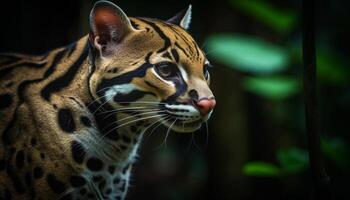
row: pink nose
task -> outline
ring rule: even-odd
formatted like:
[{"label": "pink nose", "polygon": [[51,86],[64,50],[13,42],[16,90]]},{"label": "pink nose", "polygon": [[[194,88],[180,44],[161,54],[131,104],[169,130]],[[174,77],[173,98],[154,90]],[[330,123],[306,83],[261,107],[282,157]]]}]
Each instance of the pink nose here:
[{"label": "pink nose", "polygon": [[215,99],[209,99],[205,98],[203,99],[202,99],[195,103],[202,116],[205,116],[206,115],[213,110],[216,104],[216,103]]}]

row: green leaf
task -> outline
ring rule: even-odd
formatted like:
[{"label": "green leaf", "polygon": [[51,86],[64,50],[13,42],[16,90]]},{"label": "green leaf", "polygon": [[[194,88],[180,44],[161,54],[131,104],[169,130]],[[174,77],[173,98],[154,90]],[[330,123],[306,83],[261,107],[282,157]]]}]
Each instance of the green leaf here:
[{"label": "green leaf", "polygon": [[243,80],[243,84],[245,89],[257,95],[259,95],[265,98],[271,99],[274,100],[282,100],[292,96],[293,95],[297,94],[300,90],[300,85],[297,79],[296,79],[289,77],[275,76],[277,77],[248,77]]},{"label": "green leaf", "polygon": [[283,172],[288,174],[295,173],[303,171],[308,168],[309,164],[308,154],[305,150],[297,148],[298,147],[294,147],[289,149],[279,150],[277,153],[277,158],[283,170]]},{"label": "green leaf", "polygon": [[283,33],[287,33],[291,31],[293,27],[295,27],[297,20],[297,13],[293,11],[289,10],[283,10],[279,8],[276,8],[269,4],[268,2],[259,0],[230,0],[231,4],[237,8],[241,10],[247,14],[254,17],[258,21],[272,28],[276,31]]},{"label": "green leaf", "polygon": [[279,167],[269,163],[258,161],[253,161],[255,162],[250,162],[246,163],[243,167],[243,173],[248,176],[263,177],[276,177],[280,175],[280,171]]},{"label": "green leaf", "polygon": [[284,49],[261,39],[239,35],[225,34],[218,35],[214,35],[208,38],[206,42],[208,49],[208,54],[213,58],[234,69],[239,70],[243,72],[247,72],[264,74],[269,73],[279,72],[287,68],[289,61],[289,56],[288,52]]},{"label": "green leaf", "polygon": [[[345,63],[343,58],[336,54],[328,50],[323,49],[319,49],[318,51],[317,49],[317,78],[322,82],[331,85],[338,85],[342,86],[348,83],[349,83],[350,71],[348,67]],[[302,64],[302,52],[301,47],[295,47],[293,48],[292,49],[292,54],[298,63]]]},{"label": "green leaf", "polygon": [[339,84],[341,85],[345,83],[349,80],[349,76],[350,74],[347,66],[342,61],[342,59],[335,55],[331,53],[324,51],[319,51],[317,54],[317,74],[319,79],[326,83]]},{"label": "green leaf", "polygon": [[350,149],[349,145],[345,143],[345,141],[339,138],[335,138],[331,139],[329,138],[327,139],[323,139],[321,142],[321,146],[325,156],[332,160],[341,168],[348,171],[350,168],[350,162],[349,157],[350,153]]}]

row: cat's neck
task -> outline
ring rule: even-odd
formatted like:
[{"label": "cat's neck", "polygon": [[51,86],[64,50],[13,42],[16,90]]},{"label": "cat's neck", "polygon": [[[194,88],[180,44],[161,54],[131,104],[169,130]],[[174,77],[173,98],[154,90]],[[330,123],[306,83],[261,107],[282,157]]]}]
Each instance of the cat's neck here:
[{"label": "cat's neck", "polygon": [[92,118],[90,127],[87,127],[85,131],[88,132],[88,137],[85,133],[79,137],[78,140],[90,148],[88,152],[106,162],[113,163],[119,163],[122,165],[129,165],[134,159],[143,133],[150,123],[132,115],[135,113],[114,112],[117,110],[107,103],[105,98],[95,98],[90,89],[90,79],[96,69],[94,65],[93,54],[94,53],[90,48],[87,35],[76,42],[66,47],[66,50],[70,56],[67,56],[67,59],[72,59],[76,60],[81,59],[86,59],[81,65],[77,77],[80,87],[74,91],[74,96],[77,96],[85,106],[84,110],[89,113]]}]

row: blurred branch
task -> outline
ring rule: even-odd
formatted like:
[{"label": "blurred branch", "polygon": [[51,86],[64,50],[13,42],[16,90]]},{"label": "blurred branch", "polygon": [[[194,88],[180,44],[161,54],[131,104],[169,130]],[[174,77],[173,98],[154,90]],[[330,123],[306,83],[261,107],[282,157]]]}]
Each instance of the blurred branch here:
[{"label": "blurred branch", "polygon": [[316,96],[316,63],[315,40],[315,12],[314,10],[315,6],[314,0],[303,0],[303,14],[302,18],[303,22],[303,51],[304,73],[304,88],[305,110],[306,126],[308,141],[309,154],[310,162],[310,166],[313,178],[315,190],[314,198],[318,200],[327,200],[331,199],[330,179],[326,173],[320,146],[320,135],[318,129],[318,104]]}]

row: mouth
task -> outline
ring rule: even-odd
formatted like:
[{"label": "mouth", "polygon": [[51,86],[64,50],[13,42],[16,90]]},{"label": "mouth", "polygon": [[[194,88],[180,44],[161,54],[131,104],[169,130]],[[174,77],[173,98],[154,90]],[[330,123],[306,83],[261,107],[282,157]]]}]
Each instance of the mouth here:
[{"label": "mouth", "polygon": [[193,132],[201,128],[202,125],[205,121],[200,117],[189,119],[183,119],[175,117],[170,117],[169,119],[165,120],[163,120],[163,124],[168,127],[177,132],[184,133],[188,133]]},{"label": "mouth", "polygon": [[176,132],[185,133],[190,133],[195,131],[201,128],[202,124],[206,122],[209,119],[210,115],[202,116],[198,109],[196,109],[193,105],[185,104],[166,104],[161,106],[161,110],[166,113],[167,117],[166,116],[162,122],[163,124],[168,127],[172,130]]}]

